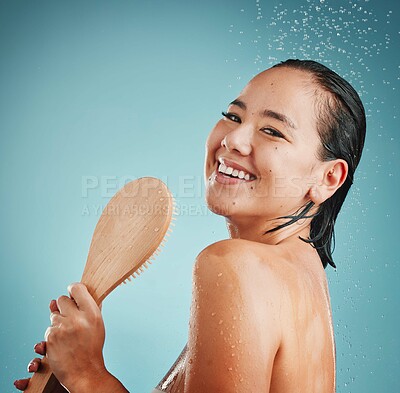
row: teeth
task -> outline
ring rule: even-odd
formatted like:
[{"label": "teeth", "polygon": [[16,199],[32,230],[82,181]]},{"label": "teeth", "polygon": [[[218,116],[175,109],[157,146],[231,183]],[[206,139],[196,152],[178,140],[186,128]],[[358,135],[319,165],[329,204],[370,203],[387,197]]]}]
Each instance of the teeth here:
[{"label": "teeth", "polygon": [[226,165],[222,164],[220,164],[218,169],[219,171],[220,172],[229,175],[233,175],[231,176],[237,177],[241,179],[245,179],[246,181],[255,179],[255,177],[241,170],[240,171],[231,167],[227,167]]}]

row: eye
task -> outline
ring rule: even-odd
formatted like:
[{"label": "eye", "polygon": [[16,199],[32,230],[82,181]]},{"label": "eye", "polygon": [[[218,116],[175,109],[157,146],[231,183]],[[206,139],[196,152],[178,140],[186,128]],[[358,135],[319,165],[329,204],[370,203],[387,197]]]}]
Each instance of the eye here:
[{"label": "eye", "polygon": [[232,113],[228,112],[224,112],[223,110],[222,114],[224,117],[232,121],[239,123],[241,123],[241,119],[236,115]]},{"label": "eye", "polygon": [[262,131],[269,135],[282,138],[284,137],[280,132],[272,128],[262,128],[261,131]]}]

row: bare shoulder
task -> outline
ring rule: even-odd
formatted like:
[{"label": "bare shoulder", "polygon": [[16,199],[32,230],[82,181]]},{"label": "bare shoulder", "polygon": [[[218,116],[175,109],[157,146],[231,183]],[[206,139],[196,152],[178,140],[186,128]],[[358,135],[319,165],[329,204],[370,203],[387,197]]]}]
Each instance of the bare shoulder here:
[{"label": "bare shoulder", "polygon": [[196,259],[196,264],[207,264],[207,260],[212,258],[221,260],[221,264],[228,264],[231,268],[247,266],[251,269],[254,268],[266,268],[270,267],[273,271],[273,260],[269,257],[274,254],[273,246],[268,245],[241,239],[229,239],[219,241],[208,246],[200,252]]},{"label": "bare shoulder", "polygon": [[287,275],[294,276],[293,270],[287,260],[277,252],[276,247],[269,245],[241,239],[229,239],[216,242],[210,245],[200,252],[196,259],[194,267],[194,274],[201,274],[205,278],[212,274],[215,279],[215,271],[219,269],[217,273],[217,277],[222,277],[223,270],[229,271],[230,276],[234,275],[244,286],[247,282],[255,289],[256,283],[260,284],[259,289],[265,290],[265,296],[270,296],[274,298],[281,293],[283,287],[287,285]]},{"label": "bare shoulder", "polygon": [[209,246],[198,255],[193,272],[193,297],[189,330],[188,353],[189,359],[186,371],[187,392],[213,391],[230,392],[234,386],[237,392],[260,391],[268,391],[274,358],[281,344],[280,301],[280,292],[282,288],[279,282],[279,278],[265,261],[266,256],[261,254],[256,243],[238,239],[219,241]]}]

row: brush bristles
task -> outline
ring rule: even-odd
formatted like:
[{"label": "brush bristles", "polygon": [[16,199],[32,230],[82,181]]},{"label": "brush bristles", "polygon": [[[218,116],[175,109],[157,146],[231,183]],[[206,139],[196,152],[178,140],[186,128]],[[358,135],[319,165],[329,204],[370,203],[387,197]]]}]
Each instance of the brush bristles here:
[{"label": "brush bristles", "polygon": [[167,239],[173,231],[172,226],[175,226],[175,223],[172,221],[176,221],[178,215],[176,202],[172,196],[172,215],[169,227],[168,227],[164,237],[161,241],[160,244],[153,253],[143,264],[136,268],[136,270],[126,279],[119,285],[126,284],[128,280],[130,283],[133,278],[137,278],[143,271],[144,273],[144,268],[147,269],[161,252],[161,247],[165,246]]}]

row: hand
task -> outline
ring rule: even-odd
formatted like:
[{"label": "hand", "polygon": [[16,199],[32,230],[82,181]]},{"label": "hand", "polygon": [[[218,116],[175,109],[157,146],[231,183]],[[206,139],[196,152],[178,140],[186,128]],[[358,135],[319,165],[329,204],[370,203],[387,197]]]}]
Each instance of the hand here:
[{"label": "hand", "polygon": [[[100,309],[83,284],[73,284],[68,288],[71,298],[64,296],[50,302],[51,326],[46,330],[45,337],[47,341],[36,344],[34,348],[35,352],[47,357],[51,368],[58,380],[72,393],[96,392],[101,393],[129,393],[120,382],[105,369],[102,352],[105,336],[105,331]],[[28,372],[36,372],[40,367],[41,359],[35,358],[28,365]],[[30,378],[18,380],[14,382],[15,387],[21,390],[26,390]]]},{"label": "hand", "polygon": [[[39,368],[40,367],[41,359],[39,358],[35,358],[30,361],[30,362],[27,367],[28,372],[33,373],[31,372],[36,372]],[[27,388],[30,378],[26,378],[28,379],[21,379],[17,380],[14,382],[14,386],[18,389],[23,391]],[[39,354],[41,355],[45,355],[46,351],[46,343],[47,342],[43,341],[34,346],[34,351]]]},{"label": "hand", "polygon": [[106,373],[102,352],[105,338],[105,330],[100,310],[84,284],[75,283],[68,287],[70,297],[62,296],[50,303],[50,315],[51,325],[45,332],[46,346],[46,355],[53,373],[62,384],[69,389],[75,390],[79,384],[84,384],[101,376]]}]

